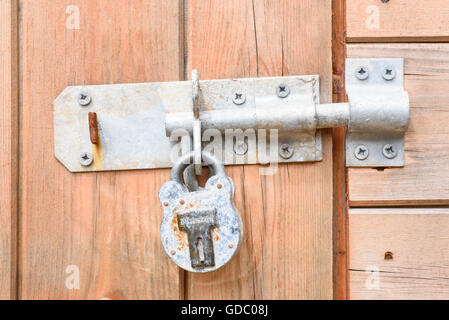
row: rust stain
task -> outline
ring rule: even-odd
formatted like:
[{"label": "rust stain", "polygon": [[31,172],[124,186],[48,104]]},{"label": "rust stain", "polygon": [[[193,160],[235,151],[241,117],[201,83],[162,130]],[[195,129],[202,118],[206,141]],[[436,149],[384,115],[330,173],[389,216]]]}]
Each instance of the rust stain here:
[{"label": "rust stain", "polygon": [[214,228],[212,229],[213,237],[215,240],[215,241],[219,241],[220,240],[218,228]]},{"label": "rust stain", "polygon": [[174,233],[175,237],[177,238],[179,243],[178,250],[183,250],[187,248],[187,244],[186,244],[184,235],[183,234],[179,229],[178,223],[177,214],[175,213],[170,224]]},{"label": "rust stain", "polygon": [[93,152],[94,162],[94,166],[96,170],[100,170],[103,169],[104,165],[103,166],[102,148],[101,141],[99,141],[99,143],[93,145]]}]

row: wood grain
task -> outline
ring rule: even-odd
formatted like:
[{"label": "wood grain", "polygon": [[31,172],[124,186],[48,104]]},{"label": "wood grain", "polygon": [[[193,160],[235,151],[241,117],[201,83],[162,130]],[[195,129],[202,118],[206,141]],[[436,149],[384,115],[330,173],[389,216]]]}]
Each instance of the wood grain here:
[{"label": "wood grain", "polygon": [[17,242],[17,209],[18,191],[17,187],[18,179],[18,57],[18,6],[16,0],[0,0],[0,98],[1,111],[0,116],[0,192],[1,196],[0,207],[0,299],[15,299],[17,294],[16,280]]},{"label": "wood grain", "polygon": [[449,208],[404,208],[374,209],[370,208],[360,209],[350,209],[349,215],[350,225],[350,249],[351,299],[449,299]]},{"label": "wood grain", "polygon": [[347,46],[348,57],[403,57],[405,61],[405,87],[409,94],[411,107],[411,119],[409,128],[405,138],[405,167],[383,170],[354,168],[349,170],[349,193],[351,206],[429,205],[449,204],[449,128],[447,124],[449,120],[449,44],[359,44]]},{"label": "wood grain", "polygon": [[[347,173],[345,155],[345,150],[346,128],[333,128],[333,138],[332,142],[333,148],[333,187],[334,201],[333,205],[334,211],[334,299],[343,300],[348,298],[348,269],[347,216],[348,212],[347,193]],[[333,103],[346,102],[345,83],[346,34],[346,0],[332,0],[332,26],[333,24],[332,37],[333,97]]]},{"label": "wood grain", "polygon": [[424,1],[416,0],[392,0],[384,4],[379,0],[348,0],[347,9],[347,30],[348,42],[422,42],[426,41],[435,42],[449,41],[449,8],[447,0],[428,0]]},{"label": "wood grain", "polygon": [[[159,227],[162,213],[157,196],[158,188],[170,177],[167,170],[153,170],[133,172],[113,172],[72,174],[54,158],[52,102],[66,86],[72,85],[164,81],[183,79],[182,21],[183,9],[180,0],[122,0],[118,1],[100,0],[21,0],[22,17],[21,38],[23,75],[22,84],[23,97],[21,118],[22,128],[20,227],[21,232],[20,251],[20,299],[98,299],[104,297],[112,299],[176,299],[181,297],[179,271],[169,260],[160,244]],[[80,14],[79,29],[74,28],[73,15],[78,7]],[[79,268],[79,290],[76,284],[76,268]]]},{"label": "wood grain", "polygon": [[[258,166],[243,166],[228,167],[227,172],[233,178],[236,188],[236,205],[241,214],[245,228],[245,238],[239,253],[229,264],[219,271],[206,275],[187,274],[185,292],[187,299],[333,299],[332,272],[332,147],[330,132],[325,132],[323,138],[323,162],[280,165],[276,174],[267,176],[261,175]],[[330,102],[332,94],[332,70],[331,49],[332,25],[330,0],[259,1],[243,0],[220,1],[214,0],[190,0],[188,11],[188,69],[197,68],[202,79],[218,78],[318,74],[321,78],[321,102]]]}]

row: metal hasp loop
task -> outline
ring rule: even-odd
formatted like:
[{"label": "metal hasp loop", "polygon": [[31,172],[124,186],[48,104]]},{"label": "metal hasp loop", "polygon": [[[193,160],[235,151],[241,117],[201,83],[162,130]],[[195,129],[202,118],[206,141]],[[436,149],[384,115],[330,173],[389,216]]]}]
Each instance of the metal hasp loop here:
[{"label": "metal hasp loop", "polygon": [[200,97],[199,76],[197,70],[192,70],[192,90],[193,110],[193,114],[194,118],[193,123],[193,141],[194,159],[195,175],[201,175],[202,169],[202,164],[201,152],[202,148],[201,135],[200,105]]},{"label": "metal hasp loop", "polygon": [[404,167],[404,137],[409,125],[409,116],[410,105],[408,93],[404,89],[404,72],[403,59],[346,59],[346,88],[350,109],[350,116],[346,141],[346,163],[348,167]]}]

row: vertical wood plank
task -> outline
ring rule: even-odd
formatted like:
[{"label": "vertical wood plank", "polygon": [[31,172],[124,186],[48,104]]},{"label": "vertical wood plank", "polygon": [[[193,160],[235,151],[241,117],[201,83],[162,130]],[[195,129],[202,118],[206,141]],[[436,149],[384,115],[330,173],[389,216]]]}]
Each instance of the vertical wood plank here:
[{"label": "vertical wood plank", "polygon": [[[348,277],[348,244],[347,235],[348,229],[347,176],[345,148],[346,132],[346,128],[341,127],[333,130],[333,168],[334,220],[334,298],[341,300],[347,299],[349,294]],[[333,23],[332,42],[333,92],[333,103],[346,102],[345,83],[346,34],[346,0],[332,0],[332,19]]]},{"label": "vertical wood plank", "polygon": [[53,157],[53,133],[52,102],[67,85],[165,81],[183,79],[182,20],[183,15],[182,0],[121,0],[117,1],[99,0],[21,0],[23,20],[21,28],[21,37],[23,73],[21,187],[20,299],[95,299],[106,297],[113,299],[176,299],[181,297],[179,271],[166,256],[160,243],[159,228],[162,212],[157,199],[158,188],[169,178],[169,170],[153,170],[133,172],[112,172],[77,174],[70,173]]},{"label": "vertical wood plank", "polygon": [[[245,229],[245,238],[239,253],[231,262],[219,271],[205,275],[186,274],[186,299],[329,299],[333,298],[332,273],[332,146],[329,131],[323,134],[323,162],[280,165],[277,174],[269,176],[260,175],[259,166],[243,166],[228,167],[227,172],[234,180],[236,187],[235,202],[242,216]],[[217,78],[319,74],[321,82],[321,102],[330,102],[332,94],[332,54],[331,49],[332,35],[331,0],[310,1],[269,1],[233,0],[229,1],[205,0],[190,0],[188,11],[188,69],[198,68],[201,79]]]},{"label": "vertical wood plank", "polygon": [[15,299],[17,294],[16,281],[17,237],[17,206],[18,152],[18,40],[17,30],[18,24],[17,18],[18,10],[17,0],[0,0],[0,98],[1,111],[0,116],[0,192],[1,196],[0,207],[0,299]]}]

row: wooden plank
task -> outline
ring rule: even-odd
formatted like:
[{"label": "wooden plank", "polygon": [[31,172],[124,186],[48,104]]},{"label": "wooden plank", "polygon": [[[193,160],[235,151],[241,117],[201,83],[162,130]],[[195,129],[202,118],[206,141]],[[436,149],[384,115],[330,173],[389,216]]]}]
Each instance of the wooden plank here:
[{"label": "wooden plank", "polygon": [[359,44],[347,46],[348,57],[403,57],[405,61],[405,87],[409,94],[411,106],[411,122],[405,138],[405,167],[383,170],[354,168],[349,170],[349,193],[351,206],[429,205],[449,204],[449,128],[447,124],[449,120],[449,71],[447,67],[449,63],[449,44]]},{"label": "wooden plank", "polygon": [[17,187],[18,177],[17,162],[18,148],[18,43],[17,26],[18,6],[16,0],[0,0],[0,74],[1,78],[0,93],[0,103],[2,112],[0,114],[0,155],[0,192],[1,196],[0,209],[0,299],[15,299],[17,294],[16,280],[17,242],[17,205],[18,191]]},{"label": "wooden plank", "polygon": [[53,133],[52,102],[67,85],[163,81],[183,79],[182,20],[183,7],[180,0],[123,0],[119,1],[99,0],[60,0],[21,0],[22,20],[21,32],[22,60],[22,131],[21,186],[20,299],[96,299],[106,297],[113,299],[176,299],[181,297],[179,271],[169,260],[160,244],[159,229],[162,213],[157,197],[158,189],[169,177],[169,170],[72,174],[53,157]]},{"label": "wooden plank", "polygon": [[351,299],[449,299],[449,208],[421,208],[359,209],[350,209],[350,284]]},{"label": "wooden plank", "polygon": [[449,41],[449,8],[447,0],[428,0],[424,2],[419,0],[400,0],[388,1],[384,3],[379,0],[349,0],[347,7],[347,30],[348,42],[422,42],[426,41],[435,42]]},{"label": "wooden plank", "polygon": [[[260,166],[228,167],[227,172],[233,178],[236,188],[236,205],[242,216],[245,229],[245,238],[239,253],[229,264],[219,271],[205,275],[186,274],[186,299],[329,299],[333,298],[332,271],[332,149],[330,132],[325,132],[323,138],[323,162],[280,165],[276,175],[260,175]],[[225,1],[209,0],[190,0],[188,11],[188,69],[197,68],[202,79],[214,78],[319,74],[321,78],[321,102],[330,102],[332,95],[332,58],[331,45],[332,39],[331,0],[262,1],[240,0]]]},{"label": "wooden plank", "polygon": [[[333,168],[334,221],[334,298],[340,300],[348,299],[348,285],[347,224],[348,205],[347,200],[347,176],[345,148],[346,132],[346,128],[335,128],[333,131]],[[346,0],[332,0],[332,19],[333,23],[332,42],[333,89],[333,102],[346,102],[345,83],[345,69],[346,47],[345,35],[346,25],[345,13],[346,13]]]}]

